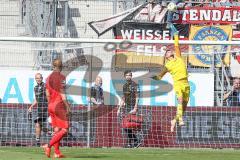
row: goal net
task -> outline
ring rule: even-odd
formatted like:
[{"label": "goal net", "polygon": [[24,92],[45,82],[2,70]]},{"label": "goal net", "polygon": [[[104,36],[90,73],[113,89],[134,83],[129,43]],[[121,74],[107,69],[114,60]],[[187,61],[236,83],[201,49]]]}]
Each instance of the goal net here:
[{"label": "goal net", "polygon": [[[239,77],[240,55],[239,43],[233,41],[213,44],[215,39],[211,41],[181,41],[180,48],[184,62],[188,71],[188,77],[191,90],[188,106],[184,115],[185,125],[181,127],[177,125],[174,132],[170,133],[170,122],[176,114],[177,101],[172,78],[170,74],[166,74],[161,80],[154,80],[150,78],[158,74],[163,68],[165,61],[164,57],[163,46],[174,52],[173,42],[166,40],[151,41],[143,40],[128,40],[124,41],[113,39],[109,40],[103,39],[46,39],[18,38],[10,40],[6,37],[0,40],[0,71],[1,75],[0,92],[1,103],[0,108],[0,146],[31,146],[36,144],[35,120],[39,115],[38,106],[33,107],[31,116],[27,110],[37,97],[35,88],[36,84],[35,73],[41,73],[44,82],[52,71],[52,61],[57,58],[62,59],[64,68],[63,73],[67,77],[66,88],[68,97],[72,110],[70,121],[70,131],[63,141],[61,146],[114,147],[122,147],[127,145],[129,131],[134,145],[136,139],[138,144],[143,147],[180,147],[235,148],[239,147],[240,131],[239,89],[233,90],[233,83],[240,83],[231,77]],[[123,86],[126,82],[124,75],[125,70],[132,70],[132,80],[138,84],[139,95],[138,106],[139,127],[127,129],[123,124],[123,119],[127,112],[123,109],[117,114],[119,104],[123,94]],[[104,104],[96,105],[89,103],[89,96],[97,75],[103,79],[102,85]],[[40,140],[41,144],[47,143],[51,137],[52,131],[50,123],[46,118],[42,123],[42,130]],[[231,92],[229,98],[225,98],[225,93]]]}]

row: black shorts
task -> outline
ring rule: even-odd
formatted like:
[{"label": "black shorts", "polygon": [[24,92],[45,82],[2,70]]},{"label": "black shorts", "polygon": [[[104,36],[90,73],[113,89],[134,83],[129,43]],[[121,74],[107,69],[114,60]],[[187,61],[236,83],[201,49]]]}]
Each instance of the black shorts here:
[{"label": "black shorts", "polygon": [[45,113],[38,113],[37,117],[34,119],[34,123],[39,123],[46,122],[48,117],[47,113],[43,112]]},{"label": "black shorts", "polygon": [[45,117],[36,117],[36,119],[34,119],[34,123],[39,123],[46,122],[47,118]]}]

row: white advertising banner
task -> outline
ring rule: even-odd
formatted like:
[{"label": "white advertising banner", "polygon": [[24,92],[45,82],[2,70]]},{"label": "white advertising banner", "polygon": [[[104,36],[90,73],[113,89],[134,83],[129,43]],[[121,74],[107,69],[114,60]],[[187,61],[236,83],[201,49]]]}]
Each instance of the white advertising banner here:
[{"label": "white advertising banner", "polygon": [[[41,73],[43,75],[44,81],[51,72],[49,71],[42,71],[20,70],[1,70],[0,85],[0,97],[2,103],[32,103],[34,99],[34,87],[36,83],[33,76],[37,73]],[[175,106],[177,103],[176,97],[173,89],[171,76],[168,74],[163,77],[162,81],[158,81],[152,80],[147,72],[133,72],[133,80],[139,84],[140,92],[140,98],[139,105],[164,106]],[[214,74],[190,73],[189,78],[191,89],[190,97],[189,106],[214,106]],[[87,80],[90,77],[83,71],[72,71],[67,77],[67,90],[68,98],[71,103],[78,104],[87,104],[88,102],[87,96],[89,89],[94,83]],[[120,97],[122,97],[122,87],[125,82],[122,72],[111,72],[103,71],[99,73],[103,80],[104,100],[105,105],[118,105]],[[94,79],[97,73],[93,73]],[[151,73],[152,76],[155,73]]]}]

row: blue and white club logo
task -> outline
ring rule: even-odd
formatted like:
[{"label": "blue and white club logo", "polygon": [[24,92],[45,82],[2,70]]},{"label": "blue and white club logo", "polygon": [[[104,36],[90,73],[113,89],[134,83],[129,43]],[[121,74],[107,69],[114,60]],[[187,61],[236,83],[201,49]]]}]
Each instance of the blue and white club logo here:
[{"label": "blue and white club logo", "polygon": [[[193,45],[192,47],[193,53],[194,53],[196,58],[204,64],[208,65],[212,64],[212,53],[218,53],[222,56],[215,56],[214,63],[216,64],[220,64],[220,58],[224,57],[227,51],[227,45]],[[205,27],[200,30],[194,35],[193,40],[202,41],[224,41],[228,40],[228,36],[226,32],[220,28],[212,26],[208,27]]]}]

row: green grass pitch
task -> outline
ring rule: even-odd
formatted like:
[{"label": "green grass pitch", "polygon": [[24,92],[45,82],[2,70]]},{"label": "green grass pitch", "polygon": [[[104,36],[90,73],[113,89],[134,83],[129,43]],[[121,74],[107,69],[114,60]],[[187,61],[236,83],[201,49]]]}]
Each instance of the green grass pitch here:
[{"label": "green grass pitch", "polygon": [[[92,149],[82,148],[73,147],[71,148],[61,148],[62,153],[66,156],[65,160],[240,160],[240,150],[226,149],[171,149],[149,148],[128,149],[116,148],[90,148]],[[46,158],[43,152],[42,148],[32,147],[33,148],[11,147],[0,147],[0,160],[46,160],[51,158]]]}]

